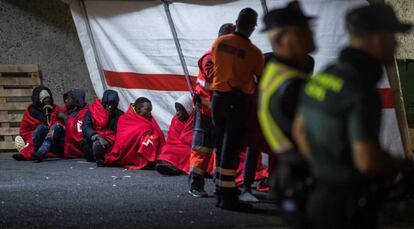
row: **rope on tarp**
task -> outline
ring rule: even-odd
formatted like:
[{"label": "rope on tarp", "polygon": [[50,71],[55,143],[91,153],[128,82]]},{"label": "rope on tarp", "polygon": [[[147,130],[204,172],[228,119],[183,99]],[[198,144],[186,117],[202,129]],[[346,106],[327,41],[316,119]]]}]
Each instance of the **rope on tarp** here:
[{"label": "rope on tarp", "polygon": [[89,18],[84,0],[79,0],[81,10],[86,20],[84,20],[86,25],[88,35],[89,35],[91,41],[91,45],[93,50],[95,59],[97,66],[100,78],[101,78],[102,86],[104,90],[104,91],[108,89],[106,81],[104,76],[104,72],[102,66],[101,61],[97,52],[96,44],[94,38],[90,23],[89,22]]},{"label": "rope on tarp", "polygon": [[265,15],[268,13],[268,9],[266,0],[261,0],[261,3],[264,16]]},{"label": "rope on tarp", "polygon": [[172,2],[167,0],[162,0],[169,24],[173,37],[175,44],[180,60],[184,73],[185,77],[189,90],[192,95],[194,95],[194,91],[193,86],[191,82],[190,77],[186,63],[178,36],[176,30],[175,25],[173,21],[169,7],[169,4]]}]

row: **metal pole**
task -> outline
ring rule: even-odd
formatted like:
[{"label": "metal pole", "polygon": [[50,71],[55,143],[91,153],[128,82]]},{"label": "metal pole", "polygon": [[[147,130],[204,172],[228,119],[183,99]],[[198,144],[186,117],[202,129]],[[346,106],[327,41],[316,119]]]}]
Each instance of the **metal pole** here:
[{"label": "metal pole", "polygon": [[80,7],[85,18],[87,30],[87,32],[89,36],[91,41],[91,45],[94,52],[95,61],[96,61],[99,73],[104,91],[108,89],[107,86],[106,79],[105,81],[104,73],[99,56],[97,52],[96,44],[95,43],[94,38],[91,27],[89,22],[89,18],[87,12],[84,0],[80,0]]},{"label": "metal pole", "polygon": [[263,13],[264,15],[268,13],[268,9],[266,0],[261,0],[261,2]]},{"label": "metal pole", "polygon": [[178,37],[174,23],[169,9],[169,2],[166,0],[162,0],[164,7],[168,20],[169,24],[174,40],[175,44],[180,60],[184,73],[190,92],[193,96],[194,93],[194,90],[191,82],[190,77],[185,60],[180,43]]}]

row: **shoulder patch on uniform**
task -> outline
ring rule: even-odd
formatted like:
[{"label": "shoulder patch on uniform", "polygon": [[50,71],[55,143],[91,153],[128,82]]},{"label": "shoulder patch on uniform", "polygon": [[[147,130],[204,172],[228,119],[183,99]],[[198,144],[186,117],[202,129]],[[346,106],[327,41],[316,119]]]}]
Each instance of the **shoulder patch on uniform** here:
[{"label": "shoulder patch on uniform", "polygon": [[326,99],[326,95],[327,91],[331,91],[337,93],[338,93],[343,89],[344,83],[343,79],[340,78],[332,74],[331,74],[324,72],[323,72],[315,74],[307,84],[305,88],[305,94],[317,100],[318,101],[323,101]]}]

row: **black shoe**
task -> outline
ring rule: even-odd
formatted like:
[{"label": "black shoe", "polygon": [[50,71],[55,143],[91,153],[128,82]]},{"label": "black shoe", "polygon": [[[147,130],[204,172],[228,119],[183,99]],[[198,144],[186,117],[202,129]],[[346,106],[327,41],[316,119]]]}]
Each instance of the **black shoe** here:
[{"label": "black shoe", "polygon": [[155,166],[155,170],[159,173],[163,175],[172,176],[176,176],[181,174],[181,171],[179,170],[175,167],[169,163],[161,160],[160,162],[159,160]]},{"label": "black shoe", "polygon": [[97,160],[96,163],[98,167],[104,167],[105,165],[104,166],[104,161],[102,160]]},{"label": "black shoe", "polygon": [[204,190],[204,183],[205,185],[204,176],[202,175],[200,175],[193,172],[190,172],[189,177],[188,175],[189,189],[190,187],[189,193],[193,196],[199,198],[203,198],[208,197],[208,193]]},{"label": "black shoe", "polygon": [[33,154],[31,159],[36,163],[39,163],[43,161],[43,156],[40,156],[40,154],[37,154],[37,152]]},{"label": "black shoe", "polygon": [[204,190],[198,190],[193,188],[189,190],[189,194],[190,194],[195,197],[198,198],[204,198],[208,197],[208,193]]},{"label": "black shoe", "polygon": [[24,161],[25,159],[25,157],[21,154],[14,154],[12,155],[13,159],[15,159],[17,161]]}]

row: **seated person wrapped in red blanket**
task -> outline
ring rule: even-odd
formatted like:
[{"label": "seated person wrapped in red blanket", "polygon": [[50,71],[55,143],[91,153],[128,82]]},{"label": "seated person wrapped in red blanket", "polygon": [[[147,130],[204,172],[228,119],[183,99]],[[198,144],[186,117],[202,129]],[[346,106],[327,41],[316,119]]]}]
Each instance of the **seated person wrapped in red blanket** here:
[{"label": "seated person wrapped in red blanket", "polygon": [[103,93],[102,100],[96,99],[89,106],[84,118],[82,128],[84,139],[81,144],[85,156],[88,161],[96,161],[98,167],[104,166],[104,155],[112,150],[115,141],[115,137],[117,129],[117,123],[120,117],[124,113],[118,109],[119,99],[118,93],[113,90],[107,90]]},{"label": "seated person wrapped in red blanket", "polygon": [[189,174],[191,148],[193,132],[193,123],[194,121],[192,97],[189,93],[178,98],[175,104],[176,113],[173,117],[168,132],[168,137],[166,143],[162,148],[155,168],[158,173],[165,175],[179,175],[183,173]]},{"label": "seated person wrapped in red blanket", "polygon": [[164,135],[155,119],[151,116],[152,106],[151,101],[144,97],[139,97],[129,108],[127,112],[120,117],[118,122],[117,133],[114,146],[111,152],[105,155],[105,159],[104,162],[106,166],[114,166],[125,167],[131,169],[141,169],[145,167],[150,167],[154,166],[156,160],[160,150],[165,143]]},{"label": "seated person wrapped in red blanket", "polygon": [[85,101],[85,94],[84,90],[78,89],[71,89],[70,91],[64,94],[64,100],[67,112],[66,114],[60,113],[58,116],[65,120],[65,128],[64,153],[64,158],[83,158],[84,156],[83,152],[80,145],[81,141],[83,140],[82,125],[85,113],[89,109]]},{"label": "seated person wrapped in red blanket", "polygon": [[54,104],[52,94],[49,88],[43,86],[39,86],[34,88],[32,94],[32,102],[24,112],[23,118],[20,126],[19,135],[15,139],[16,147],[19,152],[20,153],[12,155],[14,159],[19,161],[23,160],[40,159],[46,156],[50,156],[59,155],[63,150],[63,139],[64,129],[62,125],[60,125],[56,114],[63,109]]}]

